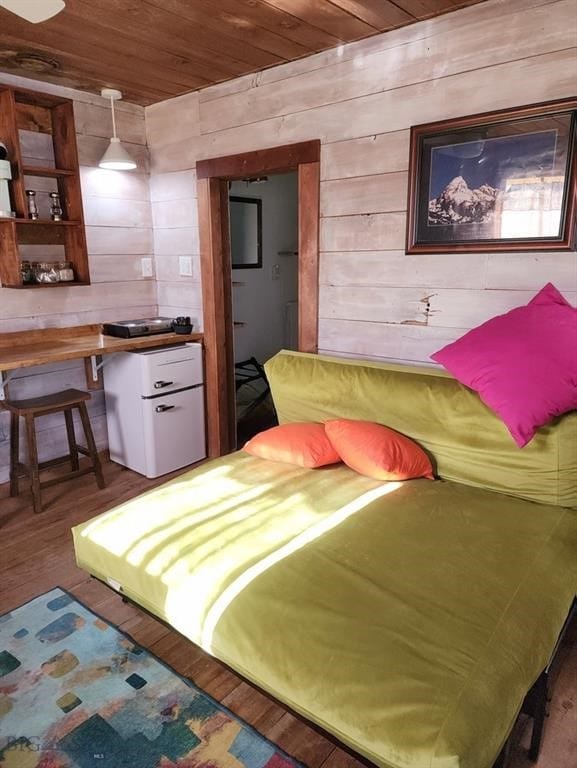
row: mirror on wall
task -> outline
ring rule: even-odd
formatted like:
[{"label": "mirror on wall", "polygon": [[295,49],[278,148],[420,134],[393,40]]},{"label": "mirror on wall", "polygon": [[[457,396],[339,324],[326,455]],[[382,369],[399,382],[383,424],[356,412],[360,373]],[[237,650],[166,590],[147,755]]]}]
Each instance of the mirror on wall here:
[{"label": "mirror on wall", "polygon": [[262,268],[262,199],[234,196],[229,196],[230,236],[232,269],[245,268]]}]

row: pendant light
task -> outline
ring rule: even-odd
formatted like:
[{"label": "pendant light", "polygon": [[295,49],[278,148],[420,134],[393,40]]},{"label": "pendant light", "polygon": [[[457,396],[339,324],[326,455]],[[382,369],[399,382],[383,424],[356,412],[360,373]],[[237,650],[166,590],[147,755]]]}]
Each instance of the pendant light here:
[{"label": "pendant light", "polygon": [[122,92],[118,90],[104,87],[101,91],[101,97],[110,99],[111,107],[113,134],[110,140],[110,143],[99,163],[100,168],[115,170],[131,170],[137,168],[136,164],[129,154],[120,143],[120,139],[116,135],[116,127],[114,106],[114,102],[122,98]]}]

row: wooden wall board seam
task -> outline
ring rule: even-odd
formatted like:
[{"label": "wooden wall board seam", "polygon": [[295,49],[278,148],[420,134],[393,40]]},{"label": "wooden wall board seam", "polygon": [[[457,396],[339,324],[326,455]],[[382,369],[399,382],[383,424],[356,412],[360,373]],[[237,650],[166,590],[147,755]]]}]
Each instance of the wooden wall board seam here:
[{"label": "wooden wall board seam", "polygon": [[100,195],[93,193],[83,193],[83,200],[92,200],[97,201],[102,199],[115,201],[116,202],[137,203],[141,203],[150,205],[150,201],[134,195],[129,196],[113,195]]},{"label": "wooden wall board seam", "polygon": [[152,226],[148,227],[145,225],[140,224],[134,225],[129,223],[125,224],[117,223],[98,223],[91,221],[86,221],[86,227],[90,227],[92,230],[107,229],[113,228],[118,229],[132,230],[136,227],[142,228],[146,228],[152,230],[153,228]]},{"label": "wooden wall board seam", "polygon": [[347,213],[333,214],[321,213],[320,216],[321,221],[331,219],[342,219],[346,218],[348,219],[354,216],[365,217],[384,214],[395,213],[406,213],[406,207],[401,208],[384,208],[381,210],[371,210],[370,213]]},{"label": "wooden wall board seam", "polygon": [[[371,173],[361,174],[339,177],[332,177],[329,179],[325,179],[321,178],[320,182],[321,186],[321,191],[329,187],[334,182],[350,181],[363,179],[364,180],[374,178],[388,177],[404,173],[408,170],[408,160],[407,163],[407,168],[393,171],[388,171],[381,173]],[[349,141],[355,141],[358,139],[353,139]],[[384,136],[388,134],[378,134]],[[321,148],[321,156],[322,154],[322,146]]]}]

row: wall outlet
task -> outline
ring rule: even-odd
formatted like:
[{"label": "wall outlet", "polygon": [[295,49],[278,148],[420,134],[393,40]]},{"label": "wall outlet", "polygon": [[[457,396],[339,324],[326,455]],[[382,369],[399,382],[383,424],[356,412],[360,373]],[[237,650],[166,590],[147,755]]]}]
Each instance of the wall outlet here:
[{"label": "wall outlet", "polygon": [[152,277],[153,273],[152,258],[146,257],[141,258],[141,271],[143,277]]},{"label": "wall outlet", "polygon": [[271,279],[274,280],[279,280],[281,276],[281,271],[280,264],[273,264],[271,270]]},{"label": "wall outlet", "polygon": [[179,276],[192,276],[192,257],[180,256],[179,259]]}]

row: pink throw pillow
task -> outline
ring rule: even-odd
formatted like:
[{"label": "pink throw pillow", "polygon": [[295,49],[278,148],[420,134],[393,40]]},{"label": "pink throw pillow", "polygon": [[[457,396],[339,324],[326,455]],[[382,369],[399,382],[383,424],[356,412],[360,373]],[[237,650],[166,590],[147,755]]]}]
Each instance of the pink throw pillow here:
[{"label": "pink throw pillow", "polygon": [[558,416],[577,407],[577,309],[573,308],[552,284],[548,283],[528,304],[493,318],[432,355],[432,359],[441,364],[460,382],[478,393],[483,402],[501,418],[520,448],[527,444],[539,428]]}]

